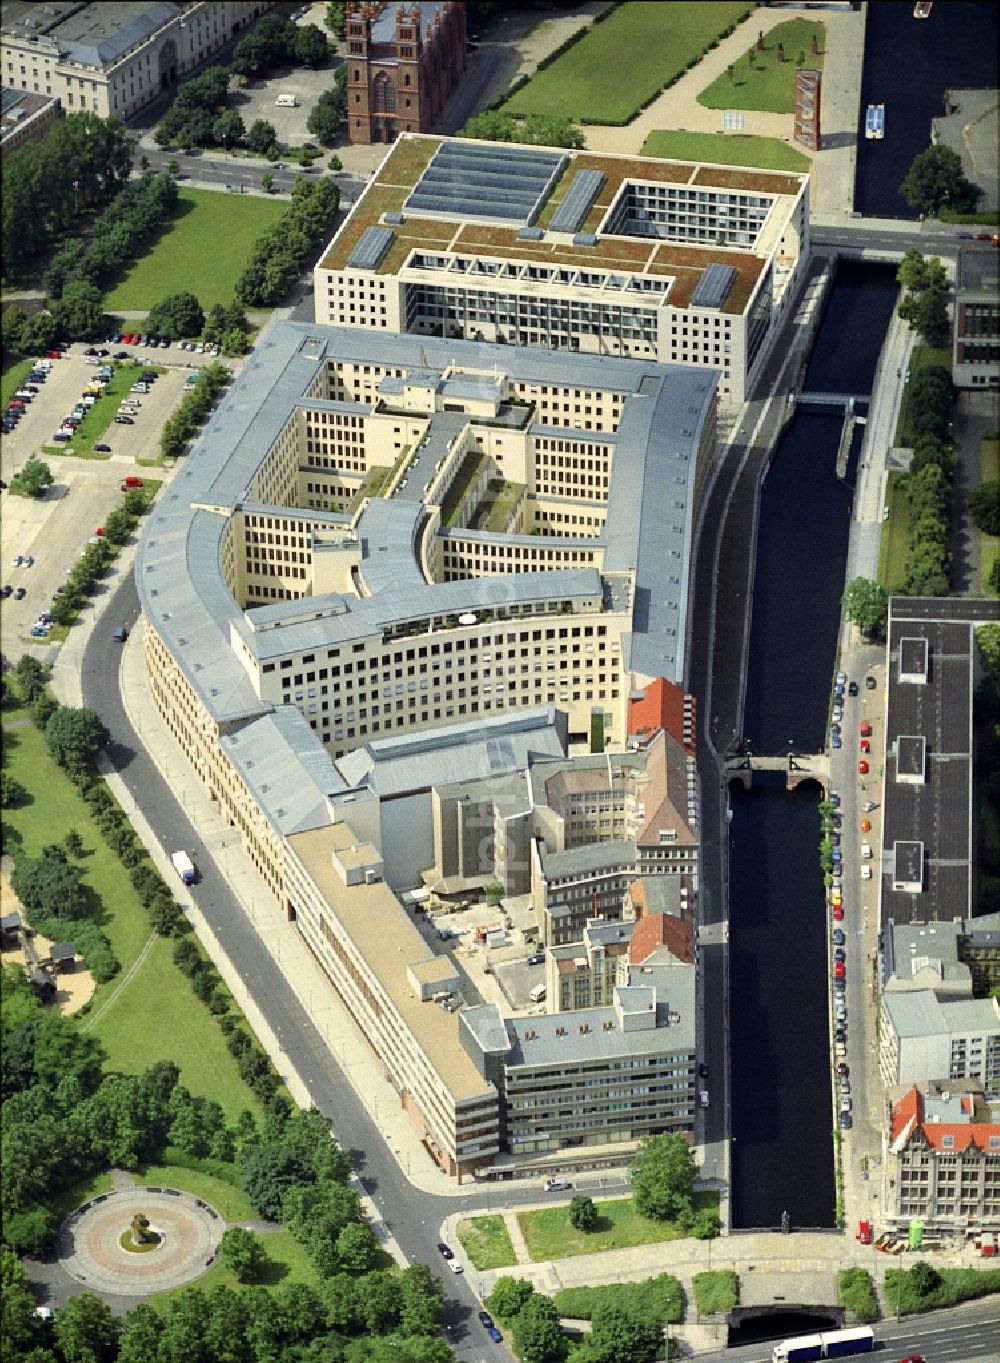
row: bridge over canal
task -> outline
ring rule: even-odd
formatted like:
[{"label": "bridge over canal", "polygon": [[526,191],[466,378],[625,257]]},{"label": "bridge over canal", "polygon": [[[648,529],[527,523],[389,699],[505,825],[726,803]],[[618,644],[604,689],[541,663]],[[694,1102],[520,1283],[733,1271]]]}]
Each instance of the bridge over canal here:
[{"label": "bridge over canal", "polygon": [[753,754],[740,754],[726,760],[725,767],[727,781],[739,780],[748,791],[752,786],[753,772],[758,771],[784,771],[786,775],[786,788],[792,790],[804,781],[816,781],[825,793],[830,787],[829,755],[825,753],[813,754],[793,753],[776,756],[760,756]]}]

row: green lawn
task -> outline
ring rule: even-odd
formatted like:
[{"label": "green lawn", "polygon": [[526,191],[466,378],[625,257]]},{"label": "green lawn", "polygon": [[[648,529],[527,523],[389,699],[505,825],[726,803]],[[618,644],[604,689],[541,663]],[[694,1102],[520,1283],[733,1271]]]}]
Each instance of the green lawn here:
[{"label": "green lawn", "polygon": [[[305,1249],[288,1231],[280,1231],[259,1235],[268,1261],[258,1283],[267,1286],[277,1286],[292,1282],[304,1282],[315,1288],[319,1287],[321,1280],[309,1260]],[[220,1286],[238,1289],[240,1285],[228,1269],[218,1262],[194,1283],[199,1289],[206,1290]],[[151,1295],[149,1301],[155,1308],[163,1309],[170,1300],[187,1289],[182,1287]]]},{"label": "green lawn", "polygon": [[[599,1220],[595,1229],[589,1232],[577,1231],[569,1222],[568,1205],[518,1213],[518,1220],[525,1238],[531,1259],[536,1262],[683,1238],[688,1233],[675,1223],[654,1221],[638,1214],[631,1198],[598,1201]],[[718,1193],[695,1193],[694,1202],[696,1210],[707,1208],[718,1212]]]},{"label": "green lawn", "polygon": [[32,360],[30,359],[16,361],[9,364],[5,361],[0,379],[0,406],[5,406],[26,380],[32,366]]},{"label": "green lawn", "polygon": [[104,305],[109,312],[150,310],[163,296],[180,291],[194,292],[206,313],[213,304],[233,302],[234,288],[254,240],[287,209],[287,204],[251,195],[230,195],[186,188],[181,190],[177,212],[165,226],[160,238],[143,257],[126,270],[119,282],[105,294]]},{"label": "green lawn", "polygon": [[71,828],[78,830],[86,849],[81,865],[83,886],[103,911],[95,916],[121,965],[121,973],[97,989],[83,1023],[114,993],[114,1001],[91,1031],[109,1050],[108,1068],[136,1074],[158,1059],[172,1059],[180,1068],[181,1080],[193,1093],[219,1100],[231,1122],[247,1107],[259,1117],[261,1106],[239,1076],[219,1028],[205,1006],[195,999],[185,978],[172,962],[170,940],[156,938],[141,966],[127,984],[120,986],[124,974],[136,960],[151,935],[148,920],[124,867],[103,841],[75,787],[49,756],[42,736],[32,723],[11,731],[4,719],[5,767],[28,794],[19,807],[3,811],[2,834],[6,851],[22,850],[35,857],[45,845],[62,841]]},{"label": "green lawn", "polygon": [[172,1165],[150,1165],[135,1174],[135,1182],[141,1186],[151,1185],[177,1188],[202,1199],[213,1207],[228,1222],[259,1220],[259,1215],[245,1193],[222,1180],[200,1171],[186,1169]]},{"label": "green lawn", "polygon": [[886,492],[886,506],[889,510],[889,518],[882,523],[879,549],[878,580],[888,591],[898,589],[904,581],[909,531],[910,499],[902,485],[899,472],[890,472]]},{"label": "green lawn", "polygon": [[[709,108],[754,110],[790,114],[794,111],[794,87],[799,58],[803,67],[822,70],[825,50],[825,26],[818,20],[793,19],[777,25],[764,37],[764,51],[757,52],[756,42],[732,64],[732,73],[724,72],[697,96],[697,103]],[[811,54],[811,40],[815,34],[820,54]],[[779,43],[783,46],[785,61],[779,64],[777,57]]]},{"label": "green lawn", "polygon": [[811,159],[780,139],[750,135],[659,130],[649,135],[641,151],[641,156],[694,161],[786,171],[805,172],[810,169]]},{"label": "green lawn", "polygon": [[167,372],[161,367],[125,363],[114,366],[115,372],[101,395],[87,413],[76,430],[71,441],[66,444],[54,443],[41,447],[46,455],[63,455],[70,454],[77,457],[107,460],[112,456],[108,453],[94,452],[93,444],[104,442],[108,428],[112,425],[122,399],[128,397],[140,374],[148,368],[158,374]]},{"label": "green lawn", "polygon": [[[45,845],[62,841],[71,828],[78,830],[87,851],[80,863],[83,884],[90,895],[104,910],[96,917],[124,971],[134,962],[150,934],[149,923],[123,866],[107,846],[92,822],[88,808],[71,782],[49,756],[41,734],[32,723],[11,732],[6,726],[14,715],[5,715],[4,741],[6,752],[5,765],[10,774],[27,792],[26,800],[16,808],[2,811],[2,832],[4,847],[11,852],[22,846],[25,853],[36,857]],[[92,1007],[96,1007],[114,989],[120,976],[97,988]]]},{"label": "green lawn", "polygon": [[159,1060],[172,1060],[179,1066],[181,1082],[194,1094],[219,1101],[230,1123],[246,1108],[259,1118],[262,1110],[256,1098],[240,1078],[235,1063],[226,1048],[222,1032],[206,1007],[194,997],[188,984],[172,960],[172,943],[158,937],[135,975],[125,984],[91,1032],[108,1051],[107,1068],[137,1074]]},{"label": "green lawn", "polygon": [[[623,3],[603,22],[593,24],[581,39],[547,67],[539,71],[502,107],[518,115],[539,114],[570,118],[577,121],[620,125],[628,122],[664,88],[698,60],[730,27],[752,12],[753,6],[745,3],[693,3],[688,0],[676,0],[671,4]],[[618,53],[628,56],[626,79]]]},{"label": "green lawn", "polygon": [[693,1278],[693,1287],[698,1314],[702,1316],[724,1313],[735,1307],[739,1300],[739,1280],[735,1272],[728,1270],[698,1272]]},{"label": "green lawn", "polygon": [[456,1231],[457,1237],[475,1268],[481,1271],[513,1266],[518,1262],[503,1216],[498,1214],[471,1218],[459,1222]]}]

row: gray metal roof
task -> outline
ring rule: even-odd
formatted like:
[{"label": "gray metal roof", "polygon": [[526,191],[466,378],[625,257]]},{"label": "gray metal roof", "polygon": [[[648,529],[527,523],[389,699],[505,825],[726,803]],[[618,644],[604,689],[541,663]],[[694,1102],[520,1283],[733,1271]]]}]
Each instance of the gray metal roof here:
[{"label": "gray metal roof", "polygon": [[596,170],[583,170],[575,173],[567,191],[553,214],[549,224],[550,230],[559,232],[574,233],[581,227],[603,187],[607,178],[603,172]]},{"label": "gray metal roof", "polygon": [[558,152],[509,144],[488,144],[448,140],[440,145],[404,205],[404,212],[418,212],[439,216],[531,224],[565,164],[566,155]]},{"label": "gray metal roof", "polygon": [[539,851],[543,873],[548,881],[572,876],[597,873],[619,867],[634,867],[637,857],[636,843],[632,840],[616,840],[588,844],[560,852]]},{"label": "gray metal roof", "polygon": [[1000,1035],[1000,1019],[992,1001],[987,999],[939,1000],[931,990],[906,992],[886,992],[882,997],[883,1008],[889,1013],[895,1032],[901,1037],[915,1037],[939,1034],[953,1034],[977,1032],[987,1035]]},{"label": "gray metal roof", "polygon": [[408,735],[365,741],[363,745],[338,760],[336,767],[350,786],[367,784],[384,798],[407,792],[497,777],[526,769],[533,753],[547,756],[564,754],[564,742],[559,717],[553,705],[486,717],[475,722],[456,724]]},{"label": "gray metal roof", "polygon": [[[371,29],[371,42],[379,44],[395,44],[397,7],[395,4],[386,4],[373,22]],[[421,39],[425,38],[428,27],[433,28],[436,15],[440,10],[443,14],[443,0],[421,0],[415,7],[419,10],[420,18]],[[406,8],[407,17],[414,6]],[[379,53],[379,62],[384,61],[383,56]]]},{"label": "gray metal roof", "polygon": [[372,595],[391,590],[401,584],[422,585],[425,581],[416,558],[418,527],[425,514],[420,500],[389,499],[375,497],[368,504],[359,521],[358,532],[362,550],[361,574],[366,590]]},{"label": "gray metal roof", "polygon": [[128,52],[153,36],[168,23],[182,13],[183,7],[168,0],[100,0],[89,4],[55,3],[5,5],[3,28],[22,38],[40,37],[57,43],[61,55],[75,63],[97,69],[107,69]]},{"label": "gray metal roof", "polygon": [[277,830],[287,835],[326,825],[332,820],[327,798],[346,789],[347,785],[301,712],[292,706],[283,706],[233,732],[220,737],[220,745],[256,801]]},{"label": "gray metal roof", "polygon": [[691,1005],[682,1012],[680,1022],[668,1023],[665,1009],[657,999],[657,1026],[643,1030],[623,1030],[615,1008],[596,1008],[506,1020],[506,1031],[511,1044],[506,1063],[508,1068],[520,1066],[553,1066],[613,1060],[631,1056],[688,1053],[695,1047],[695,1023],[692,988]]}]

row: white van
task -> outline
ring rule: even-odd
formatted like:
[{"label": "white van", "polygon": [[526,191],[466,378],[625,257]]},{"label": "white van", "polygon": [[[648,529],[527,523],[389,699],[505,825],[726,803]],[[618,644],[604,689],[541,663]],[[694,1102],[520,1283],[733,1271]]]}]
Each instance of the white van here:
[{"label": "white van", "polygon": [[295,95],[290,93],[280,93],[275,100],[276,107],[297,107],[297,99]]},{"label": "white van", "polygon": [[529,997],[531,1002],[537,1004],[545,1001],[547,992],[545,984],[540,984],[533,987],[530,992]]},{"label": "white van", "polygon": [[863,859],[871,859],[873,854],[871,846],[864,841],[861,845],[861,855]]}]

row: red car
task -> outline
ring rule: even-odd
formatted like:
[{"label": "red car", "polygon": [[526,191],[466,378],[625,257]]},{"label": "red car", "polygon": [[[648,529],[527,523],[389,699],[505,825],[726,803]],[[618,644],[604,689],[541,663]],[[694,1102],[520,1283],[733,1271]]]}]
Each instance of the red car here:
[{"label": "red car", "polygon": [[862,739],[860,742],[860,753],[868,755],[871,753],[871,748],[870,741],[866,739]]},{"label": "red car", "polygon": [[843,906],[838,904],[833,906],[832,913],[834,920],[840,921],[844,919],[844,911]]},{"label": "red car", "polygon": [[62,352],[58,350],[50,350],[45,353],[45,358],[52,360],[62,359]]},{"label": "red car", "polygon": [[858,762],[858,771],[859,775],[867,775],[869,772],[869,763],[863,759]]},{"label": "red car", "polygon": [[834,966],[834,972],[835,978],[841,979],[846,977],[846,967],[844,963],[840,962],[836,962]]}]

